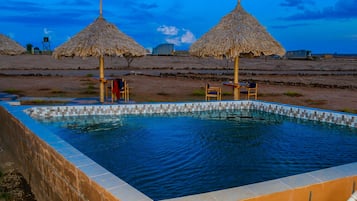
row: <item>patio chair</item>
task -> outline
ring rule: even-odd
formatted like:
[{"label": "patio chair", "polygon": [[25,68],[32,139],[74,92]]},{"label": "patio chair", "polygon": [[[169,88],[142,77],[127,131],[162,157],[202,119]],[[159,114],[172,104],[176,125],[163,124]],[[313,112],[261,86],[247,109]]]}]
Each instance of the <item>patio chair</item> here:
[{"label": "patio chair", "polygon": [[242,94],[247,94],[247,99],[249,100],[252,95],[256,101],[257,100],[258,92],[258,84],[254,82],[250,82],[250,84],[249,82],[246,88],[246,91],[241,91]]},{"label": "patio chair", "polygon": [[210,86],[207,82],[205,89],[205,97],[206,101],[212,100],[210,99],[213,98],[219,101],[221,100],[221,93],[222,95],[221,88],[219,87],[214,87]]},{"label": "patio chair", "polygon": [[107,97],[108,95],[108,90],[112,91],[111,92],[111,100],[112,102],[117,101],[122,99],[123,100],[126,102],[130,101],[129,100],[129,87],[127,81],[123,79],[112,79],[114,80],[110,80],[109,84],[110,84],[107,89]]}]

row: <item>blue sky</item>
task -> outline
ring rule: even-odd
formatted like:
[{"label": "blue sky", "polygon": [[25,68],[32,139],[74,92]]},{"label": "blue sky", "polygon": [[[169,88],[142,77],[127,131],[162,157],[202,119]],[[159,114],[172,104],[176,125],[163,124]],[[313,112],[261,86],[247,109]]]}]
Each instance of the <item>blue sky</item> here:
[{"label": "blue sky", "polygon": [[[287,50],[304,49],[309,49],[316,53],[357,53],[357,0],[241,0],[243,8],[255,17]],[[220,1],[208,0],[134,0],[103,0],[103,15],[106,20],[116,25],[120,30],[133,38],[145,48],[151,48],[161,43],[171,42],[175,44],[176,49],[188,49],[191,44],[218,23],[222,17],[232,11],[237,4],[237,0],[226,0]],[[63,43],[94,21],[99,16],[99,0],[2,0],[0,7],[0,33],[7,35],[24,46],[29,43],[42,49],[42,40],[44,36],[49,36],[52,49]]]}]

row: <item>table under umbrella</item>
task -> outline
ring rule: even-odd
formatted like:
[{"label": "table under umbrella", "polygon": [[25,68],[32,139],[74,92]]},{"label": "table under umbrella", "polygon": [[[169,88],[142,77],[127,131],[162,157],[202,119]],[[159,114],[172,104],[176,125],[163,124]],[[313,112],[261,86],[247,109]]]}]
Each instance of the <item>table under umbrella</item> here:
[{"label": "table under umbrella", "polygon": [[55,58],[66,57],[71,57],[75,56],[82,57],[89,57],[93,56],[99,58],[100,80],[100,102],[104,102],[104,85],[105,81],[104,74],[104,56],[124,56],[137,57],[144,56],[146,53],[145,49],[130,37],[126,35],[118,29],[115,25],[108,22],[103,18],[102,11],[102,0],[100,2],[100,14],[98,18],[91,24],[73,37],[71,39],[55,49],[53,55]]},{"label": "table under umbrella", "polygon": [[[268,55],[285,55],[285,50],[267,31],[254,17],[245,11],[241,5],[240,0],[239,0],[234,10],[222,18],[220,22],[208,32],[199,39],[191,46],[189,51],[191,55],[202,57],[211,57],[222,58],[224,57],[234,59],[234,85],[239,86],[239,56],[244,53],[251,54],[255,56]],[[239,99],[239,87],[234,87],[234,98],[235,100]]]}]

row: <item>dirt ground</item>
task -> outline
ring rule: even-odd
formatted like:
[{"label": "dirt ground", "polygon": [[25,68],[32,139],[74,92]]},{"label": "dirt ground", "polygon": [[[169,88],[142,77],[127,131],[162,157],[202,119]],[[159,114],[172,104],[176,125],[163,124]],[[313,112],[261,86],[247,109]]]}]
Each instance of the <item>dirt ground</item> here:
[{"label": "dirt ground", "polygon": [[[312,61],[286,60],[279,60],[271,58],[240,58],[239,81],[253,81],[258,83],[259,100],[341,111],[353,113],[357,113],[357,57],[341,57],[328,59],[322,58]],[[185,56],[158,57],[148,56],[141,58],[136,58],[129,68],[124,58],[111,57],[105,58],[105,74],[107,78],[125,78],[129,84],[131,101],[139,103],[144,102],[173,102],[204,101],[204,87],[206,83],[221,87],[223,92],[222,100],[233,100],[232,88],[221,83],[233,80],[233,62],[229,60],[218,60],[211,58],[203,59]],[[98,78],[99,74],[97,58],[67,58],[56,60],[47,55],[0,56],[0,92],[15,94],[21,97],[37,97],[38,101],[43,97],[99,97],[99,85]],[[0,170],[4,175],[0,179],[0,193],[2,184],[9,179],[13,184],[23,181],[23,177],[16,172],[16,165],[12,163],[11,157],[2,146],[0,141]],[[15,193],[27,197],[12,200],[34,200],[33,194],[28,193],[29,186],[21,182],[22,191],[18,192],[18,187],[12,187]],[[7,199],[8,193],[0,195],[0,201]]]},{"label": "dirt ground", "polygon": [[[353,57],[340,58],[321,59],[314,61],[282,60],[259,58],[240,58],[239,81],[253,81],[259,83],[259,92],[258,99],[268,101],[357,113],[357,58]],[[160,57],[149,56],[141,58],[136,58],[129,68],[124,58],[112,57],[105,59],[105,74],[107,78],[124,78],[128,81],[130,88],[130,99],[138,103],[143,102],[171,102],[200,101],[204,100],[204,87],[206,83],[223,88],[223,100],[233,100],[232,88],[221,83],[233,80],[233,62],[228,60],[220,60],[209,58],[205,59],[190,57],[180,57],[176,56]],[[22,55],[20,56],[0,56],[0,91],[17,94],[21,96],[32,97],[99,97],[99,84],[98,79],[99,74],[97,58],[65,58],[61,60],[56,60],[47,55]]]}]

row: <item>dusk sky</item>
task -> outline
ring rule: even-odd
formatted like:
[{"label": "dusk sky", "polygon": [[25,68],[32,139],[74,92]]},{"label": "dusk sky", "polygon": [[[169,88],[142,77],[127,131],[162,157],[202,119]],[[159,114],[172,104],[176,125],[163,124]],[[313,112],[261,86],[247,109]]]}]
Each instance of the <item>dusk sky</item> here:
[{"label": "dusk sky", "polygon": [[[271,34],[277,40],[283,45],[286,50],[308,49],[316,53],[357,53],[357,0],[241,0],[243,8],[257,19]],[[208,0],[182,0],[178,1],[168,0],[103,0],[103,16],[107,21],[116,25],[120,30],[134,39],[145,48],[152,48],[161,43],[174,43],[177,50],[187,50],[191,44],[218,23],[222,17],[232,11],[237,4],[237,0]],[[52,49],[63,43],[93,22],[99,15],[99,0],[2,0],[0,7],[0,33],[6,35],[15,40],[25,47],[29,43],[42,49],[42,41],[44,36],[49,36]]]}]

